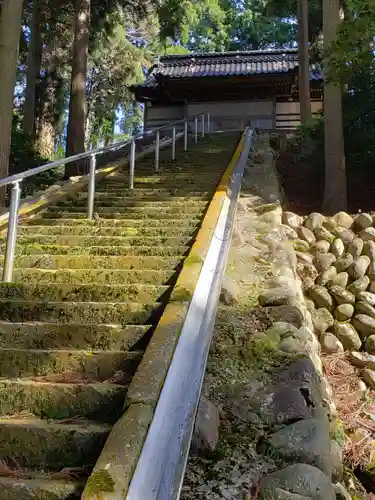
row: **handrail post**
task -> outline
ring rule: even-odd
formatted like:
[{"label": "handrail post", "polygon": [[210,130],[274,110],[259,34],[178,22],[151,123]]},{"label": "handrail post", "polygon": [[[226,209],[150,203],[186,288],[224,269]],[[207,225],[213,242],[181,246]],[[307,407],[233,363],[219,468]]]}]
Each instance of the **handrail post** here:
[{"label": "handrail post", "polygon": [[196,116],[194,120],[195,125],[193,126],[195,127],[194,131],[195,139],[195,143],[199,142],[198,141],[198,117]]},{"label": "handrail post", "polygon": [[174,124],[172,134],[172,160],[175,160],[176,158],[176,128]]},{"label": "handrail post", "polygon": [[203,113],[201,118],[202,124],[202,128],[201,133],[202,139],[205,135],[205,116]]},{"label": "handrail post", "polygon": [[158,172],[159,170],[159,164],[160,146],[160,131],[161,130],[157,129],[156,133],[156,137],[155,156],[155,171]]},{"label": "handrail post", "polygon": [[9,211],[9,215],[7,237],[3,273],[3,281],[8,283],[12,281],[14,262],[16,242],[17,233],[18,217],[19,204],[20,204],[21,189],[18,181],[13,184],[11,192],[11,197]]},{"label": "handrail post", "polygon": [[184,151],[186,152],[188,149],[188,121],[186,117],[184,124]]},{"label": "handrail post", "polygon": [[89,220],[93,219],[94,204],[95,192],[95,184],[96,162],[96,155],[94,154],[95,155],[91,155],[90,160],[89,173],[88,194],[88,198],[87,215]]},{"label": "handrail post", "polygon": [[134,178],[135,162],[136,144],[134,139],[131,144],[130,159],[130,163],[129,182],[129,189],[134,189]]},{"label": "handrail post", "polygon": [[210,114],[208,111],[207,116],[207,133],[210,133],[211,122],[210,117],[211,119]]}]

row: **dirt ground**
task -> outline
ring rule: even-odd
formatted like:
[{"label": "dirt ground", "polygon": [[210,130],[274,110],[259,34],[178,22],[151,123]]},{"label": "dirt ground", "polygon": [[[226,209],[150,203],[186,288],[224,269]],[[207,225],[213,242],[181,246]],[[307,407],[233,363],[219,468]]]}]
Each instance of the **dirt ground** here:
[{"label": "dirt ground", "polygon": [[[321,205],[323,196],[324,182],[324,172],[322,166],[312,162],[308,164],[303,160],[297,160],[293,154],[289,151],[285,151],[280,154],[277,165],[279,176],[285,192],[286,198],[286,209],[301,215],[306,215],[312,212],[321,210]],[[356,172],[348,171],[348,213],[356,213],[360,210],[367,211],[375,210],[375,168],[370,172],[357,170]]]}]

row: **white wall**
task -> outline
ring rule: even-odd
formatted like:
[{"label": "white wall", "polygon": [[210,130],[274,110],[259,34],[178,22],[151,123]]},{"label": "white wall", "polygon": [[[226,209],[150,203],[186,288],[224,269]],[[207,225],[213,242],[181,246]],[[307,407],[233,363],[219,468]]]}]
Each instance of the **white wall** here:
[{"label": "white wall", "polygon": [[185,109],[184,105],[179,105],[175,106],[171,105],[172,106],[157,106],[147,107],[146,115],[146,119],[145,128],[153,128],[177,121],[184,118],[185,114]]},{"label": "white wall", "polygon": [[[300,125],[300,102],[276,102],[276,128],[295,128]],[[311,101],[311,109],[313,114],[323,109],[323,101]]]},{"label": "white wall", "polygon": [[[252,127],[267,128],[294,128],[300,124],[300,107],[299,102],[276,102],[276,113],[274,101],[215,102],[189,103],[186,109],[184,105],[158,106],[147,107],[145,128],[152,128],[174,122],[184,118],[186,114],[190,117],[203,112],[209,112],[211,117],[211,130],[241,130],[249,123]],[[320,101],[312,101],[312,112],[315,113],[322,109],[323,103]],[[199,131],[201,124],[199,120]],[[189,127],[192,128],[192,122]]]},{"label": "white wall", "polygon": [[247,124],[251,124],[253,127],[274,128],[274,103],[271,101],[253,101],[231,102],[214,102],[192,103],[188,104],[187,109],[188,116],[192,116],[199,113],[206,112],[210,112],[211,122],[211,130],[243,129]]}]

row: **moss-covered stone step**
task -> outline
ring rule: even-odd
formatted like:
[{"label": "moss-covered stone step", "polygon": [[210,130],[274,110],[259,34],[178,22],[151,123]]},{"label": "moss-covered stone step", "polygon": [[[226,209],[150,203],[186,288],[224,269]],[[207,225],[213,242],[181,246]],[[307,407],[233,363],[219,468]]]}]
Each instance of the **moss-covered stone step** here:
[{"label": "moss-covered stone step", "polygon": [[12,347],[26,349],[59,349],[102,350],[110,350],[125,351],[134,350],[139,341],[148,333],[153,326],[148,324],[142,325],[100,324],[89,323],[85,324],[74,323],[64,324],[60,324],[48,322],[14,322],[0,321],[0,347]]},{"label": "moss-covered stone step", "polygon": [[[130,225],[134,219],[144,222],[147,220],[157,219],[159,222],[177,219],[175,218],[183,215],[175,212],[162,212],[158,211],[149,213],[145,212],[135,212],[135,213],[123,211],[117,211],[102,209],[96,211],[96,215],[101,219],[123,219],[122,225],[124,225],[124,220],[128,220]],[[44,219],[52,218],[57,219],[60,217],[64,219],[87,219],[87,213],[80,211],[62,211],[57,207],[53,207],[43,214]],[[201,212],[194,212],[188,215],[191,215],[192,219],[198,219],[198,222],[202,220],[202,216]]]},{"label": "moss-covered stone step", "polygon": [[46,350],[38,349],[30,349],[0,348],[0,376],[6,378],[29,377],[42,377],[51,376],[54,374],[63,374],[65,378],[67,373],[81,376],[84,380],[93,381],[109,381],[116,373],[121,371],[130,376],[135,372],[143,353],[137,351],[133,352],[113,351],[102,350],[100,351],[65,349],[50,349]]},{"label": "moss-covered stone step", "polygon": [[108,383],[76,383],[73,377],[73,383],[62,383],[40,382],[25,379],[21,380],[9,379],[0,380],[0,417],[19,414],[26,411],[43,419],[64,419],[74,417],[86,418],[103,423],[115,423],[122,413],[122,408],[128,386]]},{"label": "moss-covered stone step", "polygon": [[[154,189],[173,190],[177,189],[179,190],[183,189],[185,193],[190,192],[195,192],[202,193],[214,189],[220,180],[220,176],[203,179],[197,176],[193,179],[189,178],[183,178],[172,180],[174,179],[151,182],[146,181],[140,182],[135,181],[135,189],[141,190],[150,189]],[[99,190],[105,190],[112,194],[114,192],[118,193],[124,190],[128,187],[128,183],[120,184],[122,183],[107,182],[99,186]]]},{"label": "moss-covered stone step", "polygon": [[[176,217],[177,214],[192,214],[193,217],[197,217],[197,215],[204,211],[204,207],[196,206],[185,206],[184,204],[172,206],[168,204],[166,207],[160,206],[142,206],[138,207],[124,206],[118,206],[114,207],[110,206],[102,206],[97,204],[95,207],[95,211],[99,214],[113,214],[111,213],[127,214],[131,217],[151,217],[158,218],[161,214],[163,219],[166,214]],[[85,213],[85,207],[83,204],[80,206],[76,206],[71,204],[66,206],[57,204],[58,205],[51,206],[48,210],[49,213],[54,213],[57,211],[64,213],[64,209],[67,207],[68,213]]]},{"label": "moss-covered stone step", "polygon": [[141,304],[155,301],[159,302],[167,300],[170,287],[163,285],[145,285],[133,284],[129,285],[107,284],[77,284],[55,283],[4,283],[0,282],[0,300],[50,301],[55,302],[69,301],[72,302],[121,302],[125,301],[134,302]]},{"label": "moss-covered stone step", "polygon": [[173,281],[176,272],[173,268],[168,271],[151,270],[143,269],[129,269],[125,270],[121,269],[56,269],[15,268],[13,274],[13,281],[28,283],[34,282],[41,283],[66,283],[79,285],[82,284],[100,283],[111,284],[148,284],[153,285],[168,284]]},{"label": "moss-covered stone step", "polygon": [[96,324],[92,323],[82,324],[68,323],[70,324],[61,324],[45,322],[12,322],[0,321],[0,347],[11,347],[25,349],[68,349],[93,350],[111,350],[124,351],[135,350],[138,343],[150,330],[152,326],[146,325]]},{"label": "moss-covered stone step", "polygon": [[142,304],[131,302],[102,303],[98,302],[83,302],[79,303],[71,302],[53,302],[13,300],[13,301],[0,300],[0,318],[4,321],[16,322],[33,321],[37,321],[64,324],[70,323],[79,324],[95,323],[102,324],[154,324],[158,319],[163,307],[161,303]]},{"label": "moss-covered stone step", "polygon": [[[173,270],[178,268],[183,258],[181,254],[173,256],[165,256],[161,257],[155,256],[106,256],[104,257],[96,255],[75,255],[63,254],[49,255],[44,252],[37,253],[35,250],[34,254],[15,257],[15,267],[47,269],[88,269],[95,270],[100,269],[104,271],[111,269],[115,270],[119,269],[124,270],[140,269],[159,270]],[[2,265],[5,256],[0,254],[0,265]]]},{"label": "moss-covered stone step", "polygon": [[[95,246],[89,247],[75,246],[75,247],[59,245],[49,245],[35,244],[25,245],[19,245],[16,249],[16,255],[69,255],[67,254],[84,255],[113,256],[165,256],[182,255],[186,254],[189,248],[188,246],[133,246],[119,246],[115,247],[109,246]],[[5,244],[0,244],[0,250],[3,254],[5,250]]]},{"label": "moss-covered stone step", "polygon": [[[133,228],[141,230],[146,227],[151,228],[167,228],[172,226],[180,228],[196,228],[199,224],[201,220],[201,217],[183,218],[163,220],[153,219],[149,220],[139,219],[108,219],[88,220],[87,217],[83,218],[63,218],[63,217],[55,219],[51,218],[31,218],[26,221],[29,226],[60,226],[83,226],[91,228],[109,228],[124,227]],[[22,225],[26,222],[23,219]]]},{"label": "moss-covered stone step", "polygon": [[[183,187],[177,188],[171,188],[167,189],[163,188],[146,188],[129,190],[122,187],[112,187],[110,190],[104,189],[100,184],[95,191],[95,199],[102,199],[111,196],[125,197],[129,199],[135,199],[140,200],[150,198],[152,199],[156,197],[167,198],[173,197],[194,199],[195,198],[199,199],[203,198],[209,201],[215,191],[215,186],[212,186],[210,189],[204,190],[199,189],[195,190],[184,189]],[[82,198],[87,196],[87,191],[81,193]]]},{"label": "moss-covered stone step", "polygon": [[[139,205],[151,203],[160,203],[164,204],[168,203],[175,204],[189,202],[198,203],[206,203],[210,201],[213,193],[208,193],[201,195],[194,194],[190,197],[188,193],[186,196],[176,196],[167,192],[151,194],[138,192],[138,196],[127,195],[123,195],[123,192],[118,191],[114,192],[112,190],[108,191],[95,191],[95,202],[107,201],[108,200],[116,202],[121,202],[125,204],[135,204]],[[82,192],[77,195],[66,199],[87,201],[87,192]]]},{"label": "moss-covered stone step", "polygon": [[19,226],[19,234],[32,236],[37,235],[57,235],[98,236],[121,236],[125,237],[134,236],[145,236],[149,237],[164,236],[186,236],[195,235],[197,228],[187,225],[174,226],[169,224],[165,226],[148,227],[146,226],[133,227],[123,226],[116,226],[112,227],[108,225],[58,225],[54,226],[46,225],[35,225],[29,226],[23,225]]},{"label": "moss-covered stone step", "polygon": [[[140,186],[161,188],[162,186],[165,190],[165,184],[170,184],[171,189],[175,189],[186,181],[190,184],[199,184],[204,183],[211,184],[222,175],[222,171],[214,171],[207,170],[203,172],[192,172],[187,169],[183,172],[173,172],[173,176],[168,172],[158,175],[135,175],[134,179],[135,189],[139,189]],[[99,187],[119,187],[123,186],[127,189],[129,180],[128,176],[121,176],[119,175],[115,177],[109,177],[100,182]],[[200,169],[203,168],[203,165],[199,165]]]},{"label": "moss-covered stone step", "polygon": [[17,478],[17,472],[15,477],[0,477],[0,488],[2,500],[80,500],[84,485],[82,482],[65,479],[56,480],[54,475],[39,474],[40,477],[32,479],[21,478]]},{"label": "moss-covered stone step", "polygon": [[[155,208],[164,209],[184,207],[194,207],[198,209],[204,209],[207,205],[209,201],[193,200],[195,199],[183,198],[177,201],[171,199],[163,200],[137,200],[131,201],[131,200],[119,197],[106,197],[108,198],[96,199],[95,208],[100,207],[122,207],[134,209],[134,208],[145,209],[153,207]],[[76,207],[87,207],[87,198],[80,198],[72,200],[62,200],[56,203],[52,206],[66,207],[70,207],[73,205]]]},{"label": "moss-covered stone step", "polygon": [[105,424],[97,424],[84,421],[70,424],[50,423],[40,419],[32,418],[7,419],[3,418],[0,422],[0,457],[7,463],[16,463],[22,468],[33,468],[48,471],[58,471],[66,467],[75,467],[94,464],[110,430],[110,426]]},{"label": "moss-covered stone step", "polygon": [[[182,245],[188,245],[192,239],[192,235],[174,236],[145,236],[141,235],[137,236],[100,236],[82,235],[51,235],[43,234],[25,235],[21,234],[17,240],[18,245],[30,246],[35,244],[38,245],[57,245],[75,247],[111,247],[116,255],[118,247],[127,246],[144,246],[150,247],[166,245],[168,247],[174,247]],[[6,236],[0,236],[0,245],[6,242]]]}]

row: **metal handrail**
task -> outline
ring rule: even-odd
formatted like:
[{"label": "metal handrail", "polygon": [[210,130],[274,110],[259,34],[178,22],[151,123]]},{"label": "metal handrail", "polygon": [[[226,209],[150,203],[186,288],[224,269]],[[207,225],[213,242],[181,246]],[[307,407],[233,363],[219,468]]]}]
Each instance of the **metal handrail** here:
[{"label": "metal handrail", "polygon": [[182,119],[163,126],[157,127],[134,135],[130,138],[126,140],[117,142],[110,145],[85,152],[42,165],[29,170],[0,179],[0,187],[17,182],[60,166],[63,166],[69,163],[90,157],[93,155],[97,156],[116,149],[120,149],[138,139],[155,134],[163,130],[177,125],[180,123],[187,122],[196,117],[204,116],[205,113],[200,113],[191,117]]},{"label": "metal handrail", "polygon": [[215,229],[179,338],[145,441],[126,496],[126,500],[177,500],[180,496],[198,404],[200,397],[221,286],[231,241],[231,237],[239,192],[244,171],[252,143],[253,131],[247,128],[244,133],[244,147],[231,178],[229,185],[216,225]]},{"label": "metal handrail", "polygon": [[160,143],[160,132],[168,128],[172,128],[172,159],[176,159],[176,138],[177,140],[176,126],[184,122],[184,151],[188,151],[188,122],[194,119],[194,140],[196,144],[198,140],[198,118],[201,117],[202,123],[202,137],[204,137],[205,131],[210,132],[210,118],[209,113],[200,113],[190,117],[186,117],[177,121],[143,132],[134,135],[130,138],[113,144],[59,160],[16,174],[0,179],[0,188],[12,184],[10,202],[6,246],[3,270],[3,282],[11,282],[12,280],[17,235],[18,217],[21,195],[21,190],[20,183],[24,180],[33,176],[67,164],[72,162],[81,160],[86,158],[90,158],[90,162],[88,178],[88,198],[87,215],[88,219],[92,220],[94,213],[95,189],[96,163],[98,155],[123,148],[130,144],[129,177],[129,189],[134,189],[134,180],[136,149],[136,140],[156,134],[155,155],[155,172],[159,171]]}]

